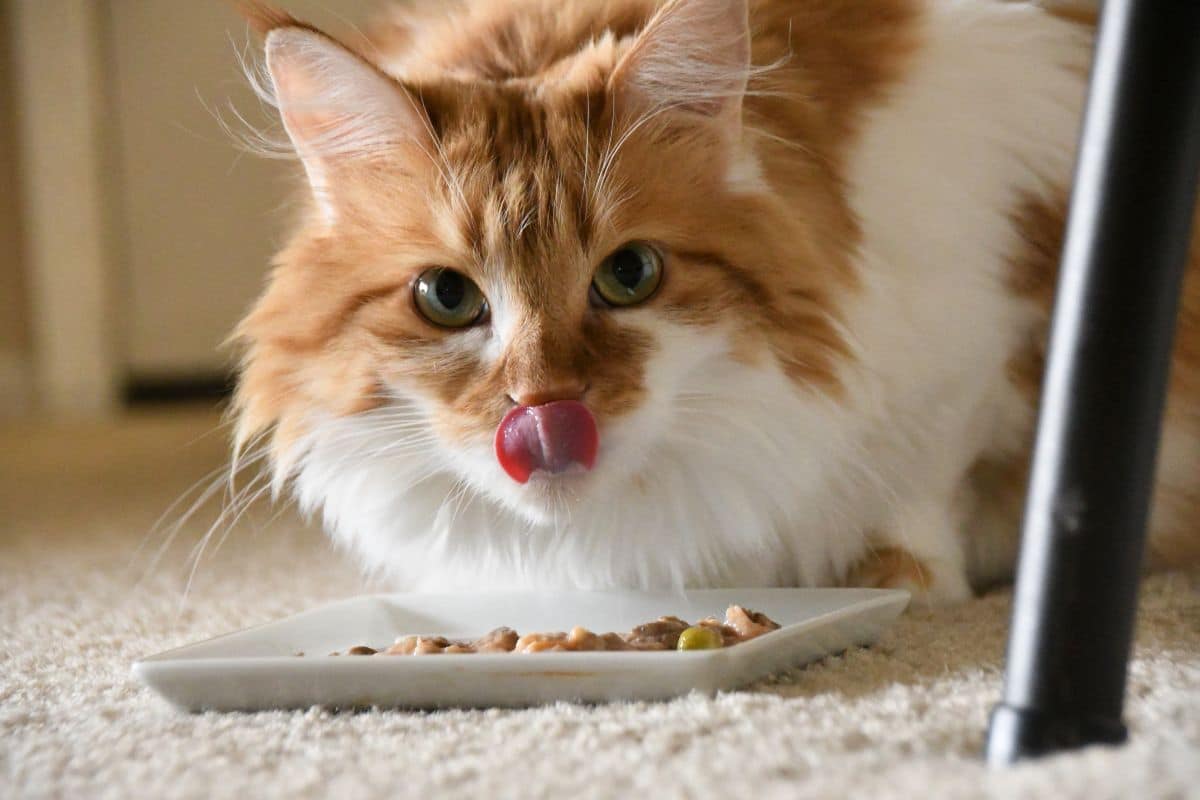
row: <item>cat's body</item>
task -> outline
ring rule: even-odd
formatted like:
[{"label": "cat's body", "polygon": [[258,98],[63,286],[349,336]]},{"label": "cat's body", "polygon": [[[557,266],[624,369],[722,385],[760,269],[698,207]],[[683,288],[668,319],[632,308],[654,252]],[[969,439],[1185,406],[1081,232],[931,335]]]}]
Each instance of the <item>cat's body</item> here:
[{"label": "cat's body", "polygon": [[[748,15],[753,65],[745,95],[744,0],[482,0],[397,14],[379,30],[371,57],[395,84],[282,15],[258,12],[279,103],[316,192],[312,213],[282,255],[270,289],[240,330],[250,347],[238,399],[242,441],[266,433],[280,482],[291,477],[303,508],[322,512],[332,535],[370,568],[406,588],[817,585],[845,582],[915,586],[939,602],[961,599],[976,585],[1011,575],[1044,339],[1092,39],[1088,24],[1026,3],[991,0],[753,0]],[[1200,562],[1200,268],[1192,258],[1183,306],[1150,544],[1154,563],[1184,565]],[[497,424],[524,397],[579,400],[594,412],[601,442],[595,468],[515,483],[497,465],[492,443]],[[651,242],[663,255],[662,285],[642,305],[610,309],[587,299],[596,264],[629,241]],[[489,305],[483,321],[462,329],[436,329],[412,309],[413,278],[433,264],[459,270],[478,284]]]}]

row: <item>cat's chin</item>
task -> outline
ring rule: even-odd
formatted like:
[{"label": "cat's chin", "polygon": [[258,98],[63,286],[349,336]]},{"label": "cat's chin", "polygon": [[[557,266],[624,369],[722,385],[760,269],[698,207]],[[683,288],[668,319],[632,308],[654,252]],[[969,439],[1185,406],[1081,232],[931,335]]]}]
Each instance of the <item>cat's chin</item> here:
[{"label": "cat's chin", "polygon": [[555,524],[561,522],[563,515],[582,504],[594,489],[595,477],[584,467],[575,465],[562,472],[553,474],[540,471],[533,473],[527,482],[518,489],[515,500],[515,509],[530,522],[538,525]]}]

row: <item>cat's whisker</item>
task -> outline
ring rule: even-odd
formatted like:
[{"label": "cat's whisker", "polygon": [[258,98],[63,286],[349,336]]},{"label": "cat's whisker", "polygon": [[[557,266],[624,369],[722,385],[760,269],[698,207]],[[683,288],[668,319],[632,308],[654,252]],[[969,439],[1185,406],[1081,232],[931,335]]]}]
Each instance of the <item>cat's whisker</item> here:
[{"label": "cat's whisker", "polygon": [[580,207],[579,212],[581,217],[586,215],[589,204],[588,190],[589,186],[591,129],[591,103],[587,102],[585,106],[585,120],[583,140],[582,176],[580,196]]},{"label": "cat's whisker", "polygon": [[264,431],[243,442],[235,440],[230,461],[228,491],[233,492],[236,476],[242,471],[243,467],[256,463],[265,457],[269,458],[271,453],[268,432]]},{"label": "cat's whisker", "polygon": [[535,213],[537,209],[533,207],[529,207],[526,211],[517,227],[515,234],[516,238],[521,238],[534,220]]},{"label": "cat's whisker", "polygon": [[429,420],[428,415],[421,413],[390,413],[380,412],[375,414],[370,418],[385,423],[399,423],[420,424],[429,425]]},{"label": "cat's whisker", "polygon": [[260,487],[267,478],[266,473],[259,473],[244,486],[229,497],[223,506],[217,518],[210,526],[203,537],[193,547],[188,559],[191,563],[196,557],[198,552],[202,552],[208,541],[216,530],[232,526],[252,501],[252,494],[255,499],[260,493],[254,487]]},{"label": "cat's whisker", "polygon": [[[378,438],[375,428],[364,429],[350,428],[331,435],[327,434],[321,437],[320,442],[323,447],[337,447],[345,452],[333,463],[334,472],[355,461],[394,460],[401,457],[418,453],[422,455],[436,455],[434,447],[439,441],[435,435],[427,433],[419,437],[403,438],[380,445],[374,440]],[[413,481],[405,491],[441,469],[440,465],[435,465],[434,470],[419,480]]]},{"label": "cat's whisker", "polygon": [[[151,538],[162,535],[162,541],[137,581],[138,586],[156,570],[162,559],[175,541],[188,521],[215,496],[230,484],[236,472],[260,460],[265,456],[265,452],[259,452],[243,460],[243,465],[219,467],[211,471],[196,482],[168,507],[153,526],[133,556],[131,562],[137,558]],[[165,529],[161,527],[165,520],[205,483],[207,484],[191,504],[170,527]]]},{"label": "cat's whisker", "polygon": [[235,503],[226,507],[218,518],[193,548],[187,559],[190,569],[182,600],[185,603],[195,576],[210,542],[217,536],[217,543],[209,555],[214,556],[251,507],[270,489],[269,483],[263,482],[253,493],[247,492],[240,496]]},{"label": "cat's whisker", "polygon": [[396,436],[393,443],[418,442],[433,442],[439,440],[439,436],[430,430],[427,425],[413,425],[409,423],[386,423],[378,426],[371,426],[369,435],[354,431],[345,431],[332,434],[323,434],[321,438],[323,442],[331,444],[344,444],[358,442],[363,446],[376,446],[379,439],[385,436]]},{"label": "cat's whisker", "polygon": [[429,140],[433,145],[436,156],[428,152],[423,145],[419,145],[421,150],[437,170],[445,185],[452,189],[454,198],[457,200],[459,213],[469,214],[470,207],[458,175],[454,172],[441,141],[420,102],[406,93],[407,99],[415,105],[416,116],[419,120]]},{"label": "cat's whisker", "polygon": [[[190,569],[178,607],[180,614],[186,607],[192,586],[207,546],[219,529],[222,533],[213,555],[249,509],[271,488],[270,483],[265,481],[265,476],[260,475],[248,484],[241,497],[225,509],[189,554]],[[262,485],[251,494],[248,490],[261,480],[264,481]]]},{"label": "cat's whisker", "polygon": [[[235,490],[234,481],[241,472],[262,461],[268,454],[265,448],[252,442],[240,452],[236,451],[233,461],[226,467],[213,469],[171,505],[151,530],[149,537],[161,532],[163,536],[163,541],[143,573],[143,580],[153,572],[188,521],[219,492],[223,490],[228,499],[226,504],[235,504],[239,493]],[[161,531],[162,522],[206,481],[210,481],[193,503],[168,530]],[[226,514],[223,509],[213,528],[220,527]]]},{"label": "cat's whisker", "polygon": [[378,425],[380,429],[386,427],[389,431],[412,431],[420,433],[430,432],[432,426],[429,421],[420,418],[386,417],[376,417],[371,419],[372,426]]},{"label": "cat's whisker", "polygon": [[824,163],[828,160],[812,148],[799,141],[771,133],[761,128],[746,125],[743,129],[755,137],[760,138],[803,153]]},{"label": "cat's whisker", "polygon": [[[420,442],[433,442],[438,440],[437,435],[429,432],[426,426],[412,427],[391,425],[393,426],[381,426],[373,436],[373,438],[394,437],[393,443]],[[331,444],[344,444],[362,437],[352,436],[346,436],[330,437],[327,441]]]},{"label": "cat's whisker", "polygon": [[327,433],[322,435],[322,441],[329,444],[342,444],[359,440],[366,444],[382,435],[396,434],[401,436],[400,441],[420,440],[425,441],[437,441],[437,435],[429,430],[429,426],[414,422],[399,421],[395,422],[387,422],[376,427],[372,424],[370,436],[355,430],[337,432],[332,434]]},{"label": "cat's whisker", "polygon": [[450,507],[450,515],[444,526],[443,538],[448,541],[453,534],[455,523],[458,517],[463,499],[469,490],[469,483],[464,479],[460,478],[455,481],[443,502],[443,506],[439,507],[437,518],[441,518],[443,507],[448,503]]},{"label": "cat's whisker", "polygon": [[294,508],[294,503],[290,500],[286,502],[276,502],[272,500],[276,507],[274,511],[267,520],[251,529],[251,537],[261,532],[268,529],[283,515]]},{"label": "cat's whisker", "polygon": [[[747,96],[782,96],[782,92],[765,89],[753,89],[748,86],[754,80],[759,79],[779,69],[789,61],[792,55],[790,51],[769,65],[744,67],[744,79],[740,87],[725,90],[714,88],[722,85],[723,81],[695,81],[691,92],[681,92],[677,86],[670,101],[662,101],[653,105],[627,126],[614,145],[611,126],[608,139],[595,182],[594,192],[597,197],[604,192],[609,173],[626,142],[647,124],[665,113],[701,102]],[[781,137],[777,137],[781,142],[789,143]],[[611,119],[615,120],[617,116],[614,112]]]},{"label": "cat's whisker", "polygon": [[444,466],[437,464],[423,472],[417,477],[409,481],[402,491],[405,493],[410,492],[415,488],[440,475],[444,475],[448,473]]},{"label": "cat's whisker", "polygon": [[[267,483],[249,499],[244,501],[241,513],[223,526],[221,536],[212,550],[211,557],[215,557],[230,535],[245,516],[248,511],[262,499],[264,493],[270,491],[270,485]],[[287,504],[281,504],[281,508],[271,515],[272,522],[287,508]],[[258,524],[254,529],[259,529]]]},{"label": "cat's whisker", "polygon": [[[683,102],[676,102],[655,106],[640,116],[624,130],[614,146],[611,142],[611,130],[610,134],[610,142],[602,160],[601,167],[598,172],[596,190],[597,196],[605,190],[609,174],[626,142],[638,131],[644,126],[662,114],[687,104]],[[609,216],[614,212],[610,211]]]},{"label": "cat's whisker", "polygon": [[[223,471],[220,476],[208,483],[191,505],[171,527],[164,530],[158,530],[158,524],[147,533],[138,549],[131,557],[128,567],[132,569],[145,547],[152,538],[161,536],[161,541],[153,554],[141,570],[135,585],[135,589],[140,587],[157,569],[163,558],[177,539],[186,522],[218,492],[220,486],[224,481]],[[192,495],[192,488],[171,505],[175,508],[186,498]]]},{"label": "cat's whisker", "polygon": [[364,457],[375,459],[390,458],[394,459],[410,455],[422,453],[434,446],[435,442],[427,443],[410,443],[386,445],[363,453]]},{"label": "cat's whisker", "polygon": [[212,483],[223,482],[229,470],[228,465],[222,465],[211,470],[194,482],[186,489],[163,511],[144,536],[132,555],[135,560],[140,555],[150,540],[157,534],[161,532],[161,527],[168,517],[178,508],[204,483],[211,487]]},{"label": "cat's whisker", "polygon": [[594,211],[601,193],[603,177],[608,155],[611,150],[615,131],[616,117],[615,109],[610,115],[608,132],[606,145],[599,155],[599,163],[596,176],[592,183],[592,189],[589,193],[590,199],[590,206]]}]

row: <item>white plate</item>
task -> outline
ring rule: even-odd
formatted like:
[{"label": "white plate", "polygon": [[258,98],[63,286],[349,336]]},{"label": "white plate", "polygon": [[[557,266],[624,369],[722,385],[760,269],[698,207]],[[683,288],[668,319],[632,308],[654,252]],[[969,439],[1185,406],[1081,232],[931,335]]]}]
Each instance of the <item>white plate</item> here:
[{"label": "white plate", "polygon": [[[865,589],[729,589],[665,593],[619,592],[407,594],[365,596],[341,601],[261,626],[168,651],[133,663],[133,674],[173,704],[187,710],[257,710],[277,708],[398,706],[427,708],[453,706],[522,706],[563,700],[594,701],[663,699],[696,690],[709,693],[736,687],[779,670],[803,664],[854,646],[872,644],[908,603],[908,592]],[[576,652],[410,656],[327,656],[356,645],[386,646],[403,634],[432,634],[469,638],[505,624],[521,632],[567,630],[578,624],[597,632],[623,631],[666,614],[693,620],[723,613],[734,602],[764,613],[783,625],[781,629],[727,649],[693,652]]]}]

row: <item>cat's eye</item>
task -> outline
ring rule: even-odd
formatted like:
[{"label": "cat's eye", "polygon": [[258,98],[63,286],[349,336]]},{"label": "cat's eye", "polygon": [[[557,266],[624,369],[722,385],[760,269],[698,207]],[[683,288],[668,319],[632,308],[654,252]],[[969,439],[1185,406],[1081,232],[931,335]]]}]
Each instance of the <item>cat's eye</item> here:
[{"label": "cat's eye", "polygon": [[449,328],[461,328],[469,326],[481,320],[487,312],[486,300],[477,285],[460,273],[447,268],[437,267],[426,270],[418,277],[413,288],[415,306],[422,315],[436,325]]},{"label": "cat's eye", "polygon": [[595,274],[592,285],[595,295],[606,304],[614,306],[630,306],[644,301],[655,292],[662,280],[663,262],[660,252],[649,244],[633,242],[623,246],[605,258]]}]

